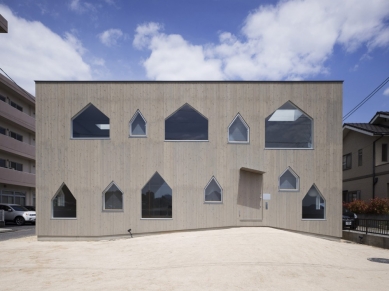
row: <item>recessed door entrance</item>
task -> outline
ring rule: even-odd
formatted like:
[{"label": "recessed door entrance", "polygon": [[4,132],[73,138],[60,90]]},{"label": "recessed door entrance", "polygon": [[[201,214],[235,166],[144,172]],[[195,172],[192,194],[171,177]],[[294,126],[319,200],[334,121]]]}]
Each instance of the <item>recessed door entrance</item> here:
[{"label": "recessed door entrance", "polygon": [[253,172],[246,170],[241,169],[239,173],[239,178],[238,197],[237,201],[238,207],[238,219],[241,220],[262,221],[262,199],[261,201],[262,193],[262,181],[263,177],[262,173],[257,172]]}]

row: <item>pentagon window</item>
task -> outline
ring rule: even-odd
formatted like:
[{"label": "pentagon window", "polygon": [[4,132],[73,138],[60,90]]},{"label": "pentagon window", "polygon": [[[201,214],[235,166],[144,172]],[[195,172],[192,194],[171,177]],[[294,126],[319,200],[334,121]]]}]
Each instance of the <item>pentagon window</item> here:
[{"label": "pentagon window", "polygon": [[220,185],[217,181],[215,177],[212,177],[211,179],[206,186],[204,190],[204,199],[205,203],[222,203],[223,193],[223,191]]},{"label": "pentagon window", "polygon": [[114,182],[111,182],[105,190],[104,189],[103,196],[103,210],[110,211],[114,211],[123,210],[123,193],[117,186]]},{"label": "pentagon window", "polygon": [[208,119],[201,114],[191,106],[186,103],[171,115],[165,119],[165,141],[208,141]]},{"label": "pentagon window", "polygon": [[235,116],[235,117],[231,123],[228,128],[228,142],[231,143],[248,143],[249,141],[249,128],[247,124],[244,120],[239,113]]},{"label": "pentagon window", "polygon": [[305,219],[325,219],[325,201],[323,197],[317,188],[316,185],[312,185],[312,186],[302,201],[302,218]]},{"label": "pentagon window", "polygon": [[298,191],[299,189],[299,178],[295,172],[289,167],[280,175],[279,180],[279,191]]},{"label": "pentagon window", "polygon": [[265,148],[272,148],[295,149],[309,149],[313,148],[312,140],[313,132],[313,119],[299,109],[292,103],[288,101],[265,119]]},{"label": "pentagon window", "polygon": [[76,115],[72,119],[72,138],[79,139],[108,139],[110,132],[110,122],[109,118],[92,104],[89,104],[82,110]]},{"label": "pentagon window", "polygon": [[172,218],[172,190],[162,177],[156,172],[143,188],[142,191],[142,218],[161,218],[159,219],[168,218]]},{"label": "pentagon window", "polygon": [[75,198],[68,188],[65,183],[63,183],[57,192],[52,200],[52,217],[55,218],[76,218],[77,203]]},{"label": "pentagon window", "polygon": [[137,111],[134,115],[130,121],[130,137],[146,137],[147,135],[147,123],[145,119],[139,110],[137,110]]}]

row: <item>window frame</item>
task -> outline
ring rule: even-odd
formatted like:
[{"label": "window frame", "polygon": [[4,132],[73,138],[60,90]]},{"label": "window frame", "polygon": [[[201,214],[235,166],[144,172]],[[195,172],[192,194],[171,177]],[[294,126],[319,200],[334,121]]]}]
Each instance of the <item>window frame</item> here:
[{"label": "window frame", "polygon": [[11,106],[16,109],[22,112],[23,112],[23,107],[13,101],[10,100],[10,104],[9,102],[10,106]]},{"label": "window frame", "polygon": [[[239,112],[238,112],[229,125],[227,129],[227,139],[228,143],[233,144],[249,144],[250,142],[250,128],[247,123],[243,118]],[[247,141],[230,141],[230,128],[237,118],[241,121],[246,128],[247,130]]]},{"label": "window frame", "polygon": [[[124,212],[124,193],[113,180],[105,189],[102,193],[102,211],[105,212]],[[105,206],[105,195],[112,186],[114,184],[121,193],[122,197],[122,208],[120,209],[106,209]]]},{"label": "window frame", "polygon": [[[352,153],[348,153],[348,154],[343,155],[342,168],[343,172],[344,171],[352,169]],[[347,164],[347,159],[349,158],[350,164],[348,168]]]},{"label": "window frame", "polygon": [[[51,211],[51,219],[54,220],[76,220],[78,219],[77,215],[78,211],[77,200],[72,191],[71,192],[68,186],[67,186],[65,182],[63,182],[56,192],[52,198],[50,203]],[[62,188],[64,185],[66,186],[71,194],[74,198],[76,202],[76,216],[74,217],[54,217],[54,208],[53,201],[62,189]]]},{"label": "window frame", "polygon": [[[203,196],[204,200],[204,204],[223,204],[223,189],[217,180],[215,176],[212,176],[211,178],[204,188],[203,192],[204,194]],[[217,185],[220,189],[221,196],[221,200],[219,201],[207,201],[205,200],[206,194],[206,190],[207,188],[213,180],[215,181]]]},{"label": "window frame", "polygon": [[322,194],[319,190],[315,183],[309,188],[309,189],[301,201],[302,208],[303,206],[303,201],[308,194],[312,187],[314,187],[317,192],[322,199],[323,199],[324,203],[324,217],[322,218],[303,218],[303,212],[302,210],[301,216],[301,220],[304,221],[326,221],[327,207],[326,200]]},{"label": "window frame", "polygon": [[[388,145],[387,143],[383,143],[381,146],[381,162],[388,162]],[[385,147],[385,151],[384,149]]]},{"label": "window frame", "polygon": [[21,163],[16,162],[12,161],[8,161],[8,168],[11,169],[18,171],[23,172],[23,164]]},{"label": "window frame", "polygon": [[15,132],[10,130],[9,132],[9,136],[12,138],[21,142],[23,142],[23,136]]},{"label": "window frame", "polygon": [[[293,169],[289,166],[279,175],[278,182],[278,188],[279,192],[299,192],[300,190],[300,178]],[[296,189],[281,189],[281,178],[288,170],[296,179]]]},{"label": "window frame", "polygon": [[[148,136],[148,126],[147,121],[139,109],[137,109],[137,110],[131,119],[129,123],[129,137],[132,138],[147,138]],[[143,120],[144,120],[145,124],[145,134],[143,135],[136,135],[132,134],[132,123],[134,122],[138,115],[140,115]]]}]

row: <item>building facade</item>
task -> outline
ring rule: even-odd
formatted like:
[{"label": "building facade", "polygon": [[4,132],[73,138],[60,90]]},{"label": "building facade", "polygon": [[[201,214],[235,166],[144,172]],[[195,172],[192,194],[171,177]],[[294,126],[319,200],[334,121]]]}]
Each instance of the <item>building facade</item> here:
[{"label": "building facade", "polygon": [[37,109],[37,208],[39,220],[37,227],[38,239],[93,239],[125,235],[128,229],[137,234],[155,232],[242,226],[266,226],[338,237],[341,237],[341,166],[342,82],[110,82],[74,82],[36,81]]},{"label": "building facade", "polygon": [[343,202],[349,202],[359,199],[367,201],[374,198],[389,198],[389,159],[388,155],[389,135],[389,112],[377,112],[369,123],[345,123],[343,126]]},{"label": "building facade", "polygon": [[[12,81],[0,73],[0,203],[14,203],[24,205],[31,205],[35,206],[35,98],[25,91]],[[0,33],[8,33],[8,23],[0,14]]]}]

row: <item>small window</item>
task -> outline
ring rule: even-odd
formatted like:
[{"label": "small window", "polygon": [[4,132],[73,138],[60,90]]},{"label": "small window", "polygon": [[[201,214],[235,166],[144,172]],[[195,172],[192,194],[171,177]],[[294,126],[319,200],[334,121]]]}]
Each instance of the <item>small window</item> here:
[{"label": "small window", "polygon": [[147,135],[147,122],[139,110],[137,110],[137,111],[130,121],[130,137],[146,137]]},{"label": "small window", "polygon": [[0,167],[6,168],[6,160],[4,159],[0,159]]},{"label": "small window", "polygon": [[17,140],[22,141],[23,141],[23,136],[12,131],[9,132],[10,137],[11,137]]},{"label": "small window", "polygon": [[15,162],[10,161],[9,164],[9,168],[19,171],[23,171],[23,164]]},{"label": "small window", "polygon": [[12,100],[10,103],[11,106],[22,112],[23,112],[23,108],[14,102]]},{"label": "small window", "polygon": [[313,133],[313,119],[295,106],[292,102],[288,101],[265,119],[265,148],[301,149],[309,149],[313,148],[313,143],[312,139]]},{"label": "small window", "polygon": [[165,119],[165,141],[208,141],[208,119],[205,117],[191,106],[186,103],[171,115]]},{"label": "small window", "polygon": [[349,154],[343,155],[343,170],[346,170],[351,169],[352,165],[352,155],[350,152]]},{"label": "small window", "polygon": [[0,101],[6,102],[6,97],[2,95],[0,95]]},{"label": "small window", "polygon": [[358,151],[358,166],[362,166],[363,158],[363,151],[364,150],[360,149]]},{"label": "small window", "polygon": [[215,177],[212,177],[211,179],[206,186],[204,190],[204,199],[205,203],[222,203],[223,199],[223,191],[220,185],[217,181]]},{"label": "small window", "polygon": [[0,126],[0,134],[6,135],[6,129]]},{"label": "small window", "polygon": [[103,193],[103,210],[113,211],[122,210],[123,210],[123,193],[117,186],[114,182],[111,182],[110,184]]},{"label": "small window", "polygon": [[248,143],[249,141],[249,128],[247,124],[239,113],[235,116],[235,117],[231,123],[228,128],[228,142],[231,143]]},{"label": "small window", "polygon": [[72,138],[79,139],[108,139],[110,135],[110,119],[92,104],[89,104],[76,115],[72,119]]},{"label": "small window", "polygon": [[299,178],[295,172],[289,167],[280,175],[279,180],[279,191],[298,191],[299,189]]},{"label": "small window", "polygon": [[323,197],[317,188],[316,185],[312,185],[312,186],[308,192],[305,196],[302,202],[302,218],[305,219],[325,219],[325,207],[326,207],[324,198]]},{"label": "small window", "polygon": [[386,144],[382,144],[382,162],[387,162],[388,160],[388,145]]},{"label": "small window", "polygon": [[172,218],[172,190],[162,177],[156,172],[143,188],[142,191],[142,218]]},{"label": "small window", "polygon": [[52,217],[55,218],[76,218],[77,204],[77,202],[75,198],[71,192],[68,188],[65,183],[63,183],[57,192],[52,200]]}]

